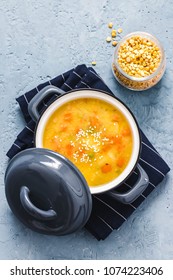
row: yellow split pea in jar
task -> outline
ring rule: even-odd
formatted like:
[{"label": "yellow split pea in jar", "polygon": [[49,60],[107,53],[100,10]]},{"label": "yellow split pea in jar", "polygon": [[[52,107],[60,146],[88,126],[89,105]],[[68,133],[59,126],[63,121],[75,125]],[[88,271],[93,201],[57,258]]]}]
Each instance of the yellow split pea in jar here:
[{"label": "yellow split pea in jar", "polygon": [[140,91],[145,90],[150,88],[159,82],[165,72],[166,62],[165,58],[164,51],[159,41],[152,35],[148,33],[142,32],[135,32],[129,34],[122,39],[119,43],[114,53],[114,56],[112,66],[113,73],[118,82],[127,88],[134,90]]}]

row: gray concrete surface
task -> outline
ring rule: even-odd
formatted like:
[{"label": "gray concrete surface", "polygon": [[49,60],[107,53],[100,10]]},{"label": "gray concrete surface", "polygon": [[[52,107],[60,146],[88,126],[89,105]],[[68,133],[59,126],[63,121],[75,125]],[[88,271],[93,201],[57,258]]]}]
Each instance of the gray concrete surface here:
[{"label": "gray concrete surface", "polygon": [[[0,223],[0,259],[148,259],[173,259],[173,184],[172,180],[173,170],[167,177],[120,229],[114,232],[104,241],[99,242],[84,229],[77,233],[63,237],[47,236],[36,233],[28,229],[19,222],[10,211],[5,198],[4,189],[4,174],[7,164],[6,152],[24,125],[19,108],[15,100],[16,97],[33,88],[38,84],[84,62],[88,67],[93,59],[97,61],[95,68],[115,94],[131,108],[143,130],[170,166],[173,167],[173,127],[172,123],[173,113],[173,0],[120,1],[110,0],[64,0],[60,1],[54,0],[1,0],[0,7],[0,129],[1,133],[0,140]],[[165,48],[167,61],[167,70],[161,82],[153,88],[145,92],[131,92],[118,85],[112,75],[110,66],[113,52],[113,47],[104,42],[109,32],[107,24],[111,19],[115,23],[115,28],[122,27],[124,36],[130,32],[140,30],[152,33],[159,38]]]}]

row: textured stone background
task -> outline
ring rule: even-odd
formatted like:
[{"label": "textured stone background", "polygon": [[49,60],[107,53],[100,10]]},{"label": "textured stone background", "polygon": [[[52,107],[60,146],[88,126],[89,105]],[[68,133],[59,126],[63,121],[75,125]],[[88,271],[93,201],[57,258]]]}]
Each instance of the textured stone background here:
[{"label": "textured stone background", "polygon": [[[131,108],[143,130],[170,166],[173,167],[173,127],[172,123],[173,113],[173,66],[172,62],[173,52],[173,1],[169,0],[122,1],[108,0],[64,0],[60,1],[54,0],[1,0],[0,9],[0,127],[1,134],[0,141],[0,241],[0,259],[173,259],[173,193],[172,170],[169,175],[119,230],[114,232],[104,241],[99,242],[85,230],[63,237],[47,236],[36,233],[23,226],[12,214],[7,204],[4,193],[4,174],[7,164],[6,152],[19,132],[23,128],[24,124],[15,98],[38,84],[67,70],[83,62],[89,65],[94,58],[98,63],[95,68],[115,94]],[[165,47],[167,62],[167,70],[161,82],[153,88],[145,92],[132,92],[123,88],[116,83],[112,75],[110,66],[113,52],[113,47],[105,42],[108,32],[107,24],[111,19],[117,27],[123,28],[123,35],[133,31],[147,31],[157,36]]]}]

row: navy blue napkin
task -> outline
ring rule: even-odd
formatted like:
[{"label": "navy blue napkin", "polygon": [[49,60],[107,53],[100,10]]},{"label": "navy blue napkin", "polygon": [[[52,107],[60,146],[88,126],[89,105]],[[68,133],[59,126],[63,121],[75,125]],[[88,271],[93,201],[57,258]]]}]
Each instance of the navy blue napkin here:
[{"label": "navy blue napkin", "polygon": [[[141,130],[142,140],[142,149],[139,162],[144,169],[148,173],[150,183],[147,188],[133,203],[126,205],[121,203],[105,194],[94,195],[92,196],[93,202],[93,209],[89,220],[86,225],[87,230],[93,234],[98,240],[106,238],[114,229],[118,229],[155,188],[164,178],[170,169],[166,163]],[[28,103],[41,89],[48,85],[53,85],[58,87],[67,92],[68,91],[75,88],[93,88],[103,90],[113,94],[93,68],[89,67],[89,68],[84,65],[79,65],[79,66],[44,83],[39,85],[35,88],[16,99],[19,105],[27,124],[20,134],[17,137],[14,143],[7,153],[7,156],[11,159],[16,154],[22,150],[33,147],[33,139],[35,126],[35,122],[33,121],[28,113]],[[125,183],[118,188],[118,191],[125,191],[130,189],[137,180],[139,171],[135,170]],[[43,103],[40,110],[44,110],[52,100]]]}]

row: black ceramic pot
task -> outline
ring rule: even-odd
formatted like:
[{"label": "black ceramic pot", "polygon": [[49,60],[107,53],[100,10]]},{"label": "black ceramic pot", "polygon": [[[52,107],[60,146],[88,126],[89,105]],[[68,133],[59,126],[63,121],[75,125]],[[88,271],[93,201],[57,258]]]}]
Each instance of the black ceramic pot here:
[{"label": "black ceramic pot", "polygon": [[[35,148],[23,151],[16,155],[10,162],[7,168],[5,176],[5,190],[8,203],[11,209],[21,222],[30,228],[41,233],[48,234],[62,235],[71,233],[83,227],[89,219],[92,208],[92,194],[106,193],[116,199],[123,203],[130,203],[136,199],[146,188],[149,182],[147,174],[138,163],[141,147],[141,141],[140,134],[137,123],[133,115],[127,107],[121,101],[102,91],[88,89],[74,90],[68,93],[64,93],[59,89],[52,86],[48,86],[43,89],[33,98],[29,104],[28,110],[31,116],[37,123],[35,134]],[[73,163],[63,156],[55,152],[43,148],[42,138],[46,122],[56,109],[68,101],[83,97],[86,98],[97,98],[108,102],[117,108],[123,113],[130,125],[133,137],[133,150],[131,158],[126,168],[117,178],[110,182],[93,188],[89,186],[81,173]],[[126,180],[136,167],[139,169],[139,177],[132,189],[125,193],[117,193],[116,188]],[[57,98],[44,112],[40,117],[38,109],[40,102],[56,93]]]}]

